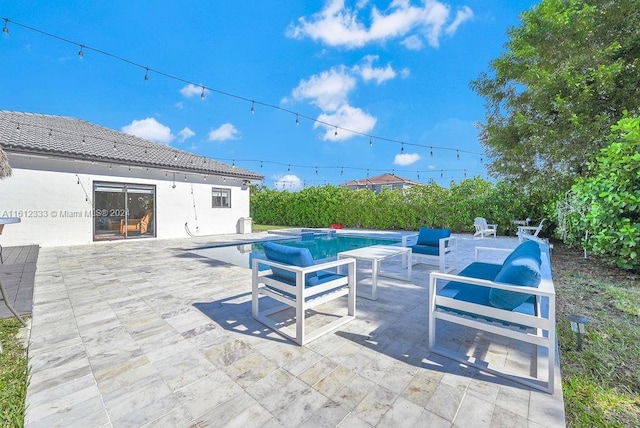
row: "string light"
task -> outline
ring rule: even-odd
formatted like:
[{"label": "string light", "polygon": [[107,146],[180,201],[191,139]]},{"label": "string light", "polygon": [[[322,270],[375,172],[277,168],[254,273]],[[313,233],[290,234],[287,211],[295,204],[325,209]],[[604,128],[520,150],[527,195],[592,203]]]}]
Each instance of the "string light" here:
[{"label": "string light", "polygon": [[[13,21],[10,21],[15,25],[64,42],[80,46],[82,53],[84,48],[88,48],[95,52],[99,53],[128,64],[145,69],[145,74],[144,79],[148,82],[150,68],[141,64],[100,49],[93,48],[81,43],[74,41]],[[254,108],[256,101],[242,96],[219,90],[208,88],[201,84],[196,84],[186,79],[162,72],[155,71],[164,77],[203,88],[203,92],[212,91],[229,97],[252,102],[252,111]],[[299,125],[299,113],[288,110],[279,105],[259,102],[262,105],[288,113],[296,115],[296,124]],[[336,125],[303,115],[303,117],[322,125],[335,128],[334,135],[337,137],[338,126]],[[447,147],[431,146],[431,151],[435,148],[442,150],[456,150],[458,155],[462,152],[477,155],[482,155],[479,153]],[[375,136],[378,140],[400,144],[406,143],[392,139],[379,136]],[[341,129],[352,134],[366,136],[367,134],[359,131],[345,128]],[[3,33],[9,33],[8,25],[9,18],[2,18],[5,22]],[[418,147],[430,147],[425,145],[410,143],[405,144]]]}]

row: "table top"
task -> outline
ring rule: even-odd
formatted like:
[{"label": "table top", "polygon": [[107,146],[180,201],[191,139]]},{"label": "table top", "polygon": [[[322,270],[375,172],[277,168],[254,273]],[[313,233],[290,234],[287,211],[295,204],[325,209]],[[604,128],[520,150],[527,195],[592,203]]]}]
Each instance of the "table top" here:
[{"label": "table top", "polygon": [[371,259],[380,259],[412,251],[409,247],[403,247],[387,245],[374,245],[372,246],[364,247],[352,250],[350,250],[338,253],[338,256]]},{"label": "table top", "polygon": [[18,217],[0,217],[0,224],[10,224],[17,223],[21,222],[21,219]]}]

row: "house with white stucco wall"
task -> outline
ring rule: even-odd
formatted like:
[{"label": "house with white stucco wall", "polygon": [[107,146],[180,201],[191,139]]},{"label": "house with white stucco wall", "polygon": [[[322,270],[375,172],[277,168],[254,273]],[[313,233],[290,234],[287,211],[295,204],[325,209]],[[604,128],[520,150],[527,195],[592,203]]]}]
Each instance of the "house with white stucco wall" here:
[{"label": "house with white stucco wall", "polygon": [[251,171],[70,117],[6,111],[0,111],[0,145],[8,156],[13,175],[0,181],[0,217],[18,217],[22,222],[5,227],[1,245],[10,246],[37,244],[41,246],[71,245],[113,240],[166,238],[250,232],[250,185],[262,181],[263,176]]}]

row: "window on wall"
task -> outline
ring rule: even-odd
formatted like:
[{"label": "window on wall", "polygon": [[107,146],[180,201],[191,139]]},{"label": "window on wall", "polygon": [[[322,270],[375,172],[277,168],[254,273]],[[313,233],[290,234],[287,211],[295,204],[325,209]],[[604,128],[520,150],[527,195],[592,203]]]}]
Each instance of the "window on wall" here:
[{"label": "window on wall", "polygon": [[231,208],[231,189],[221,188],[212,188],[212,208]]}]

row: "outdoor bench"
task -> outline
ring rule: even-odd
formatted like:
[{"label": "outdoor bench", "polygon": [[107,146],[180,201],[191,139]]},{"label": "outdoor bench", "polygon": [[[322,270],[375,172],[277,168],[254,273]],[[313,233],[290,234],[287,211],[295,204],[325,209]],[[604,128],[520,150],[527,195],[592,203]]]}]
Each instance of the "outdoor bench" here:
[{"label": "outdoor bench", "polygon": [[[468,364],[552,394],[554,389],[555,349],[556,344],[555,319],[555,292],[551,272],[548,246],[532,241],[521,243],[514,251],[482,247],[476,248],[476,260],[456,275],[437,272],[430,273],[429,288],[429,350],[461,362]],[[518,340],[534,345],[535,371],[531,376],[514,375],[491,367],[488,362],[479,360],[478,355],[471,356],[452,351],[440,345],[436,345],[437,320],[442,320]],[[477,262],[480,251],[511,251],[502,264]],[[548,373],[546,381],[538,379],[537,373],[544,372],[545,368]]]}]

